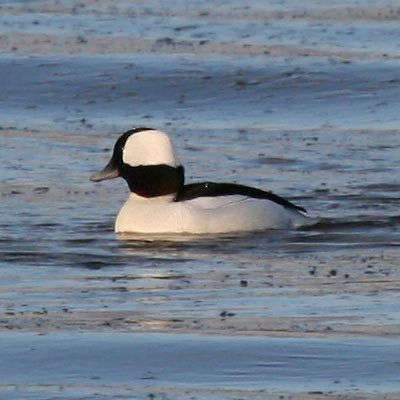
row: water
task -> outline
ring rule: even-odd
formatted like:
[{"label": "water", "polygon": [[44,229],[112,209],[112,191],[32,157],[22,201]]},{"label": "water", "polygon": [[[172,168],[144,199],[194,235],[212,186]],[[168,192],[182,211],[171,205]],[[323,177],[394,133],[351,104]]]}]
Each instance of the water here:
[{"label": "water", "polygon": [[[0,382],[5,385],[11,380],[22,385],[46,385],[51,376],[55,391],[68,392],[77,384],[102,390],[100,381],[105,381],[117,389],[126,386],[140,390],[145,380],[156,391],[163,387],[168,391],[177,390],[179,394],[188,389],[200,390],[209,386],[218,388],[222,380],[226,392],[240,390],[251,392],[264,391],[266,374],[274,391],[284,391],[288,384],[297,391],[318,390],[334,391],[340,388],[356,387],[362,390],[379,390],[379,385],[384,379],[387,387],[396,389],[400,370],[398,359],[400,355],[397,341],[386,339],[378,343],[370,339],[358,341],[347,340],[293,339],[289,342],[285,339],[245,338],[230,338],[214,336],[181,335],[177,337],[164,334],[149,334],[144,337],[133,334],[120,334],[117,342],[108,334],[81,334],[68,335],[36,336],[23,334],[6,337],[12,346],[1,350],[8,367],[2,370]],[[33,373],[28,370],[33,358],[40,358],[42,362]],[[110,354],[114,355],[122,368],[110,368]],[[361,366],[353,372],[355,361]],[[159,359],[165,360],[166,364],[160,363]]]},{"label": "water", "polygon": [[[17,363],[0,384],[0,393],[17,398],[133,398],[184,398],[187,392],[195,398],[261,398],[285,395],[303,399],[361,393],[363,398],[400,393],[395,349],[400,331],[399,268],[399,91],[398,5],[387,0],[362,6],[356,2],[272,2],[268,7],[261,1],[245,7],[239,2],[222,2],[217,10],[210,2],[171,2],[169,8],[153,3],[62,1],[50,6],[39,0],[27,2],[0,2],[0,141],[1,167],[0,206],[0,332],[2,349],[44,349],[25,354],[18,362],[27,369],[21,381]],[[152,126],[171,133],[189,180],[234,181],[271,190],[303,206],[319,221],[315,226],[289,232],[266,232],[237,235],[181,237],[114,236],[113,221],[128,192],[122,180],[95,185],[88,181],[90,174],[106,164],[117,135],[133,126]],[[149,369],[127,350],[133,346],[153,346],[160,366],[170,359],[155,346],[171,345],[182,356],[192,346],[193,371],[183,362],[178,369],[181,376],[177,381],[168,367],[157,372],[157,379],[119,380],[119,374],[88,374],[89,366],[113,364],[146,378]],[[205,355],[222,348],[219,340],[232,345],[226,356],[237,368],[211,377]],[[86,347],[111,349],[110,360],[94,354],[77,371],[67,353]],[[32,368],[60,348],[64,367],[44,378]],[[254,359],[259,347],[277,350],[257,363]],[[332,379],[318,374],[328,358]],[[371,362],[381,374],[358,367]],[[130,355],[128,365],[120,358],[124,350]],[[10,364],[2,357],[1,369]]]}]

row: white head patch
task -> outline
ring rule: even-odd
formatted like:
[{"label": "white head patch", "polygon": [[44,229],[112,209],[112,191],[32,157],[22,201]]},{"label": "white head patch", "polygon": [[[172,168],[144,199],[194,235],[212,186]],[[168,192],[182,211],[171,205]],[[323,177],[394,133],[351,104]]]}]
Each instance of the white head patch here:
[{"label": "white head patch", "polygon": [[176,167],[178,163],[175,156],[175,150],[169,137],[166,133],[156,130],[146,130],[133,134],[127,139],[123,150],[122,157],[123,162],[133,167],[141,165],[143,166],[164,164],[169,166]]}]

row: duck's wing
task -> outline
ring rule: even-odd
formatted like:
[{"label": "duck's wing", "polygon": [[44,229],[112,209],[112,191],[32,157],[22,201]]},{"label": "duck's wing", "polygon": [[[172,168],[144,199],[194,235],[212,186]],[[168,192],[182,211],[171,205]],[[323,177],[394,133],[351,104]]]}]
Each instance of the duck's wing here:
[{"label": "duck's wing", "polygon": [[178,201],[192,200],[199,197],[213,197],[220,196],[241,195],[246,197],[269,200],[278,204],[286,208],[303,212],[307,211],[302,207],[298,206],[287,200],[269,191],[264,191],[260,189],[238,184],[226,183],[203,182],[192,184],[184,185],[176,197],[175,201],[180,202]]}]

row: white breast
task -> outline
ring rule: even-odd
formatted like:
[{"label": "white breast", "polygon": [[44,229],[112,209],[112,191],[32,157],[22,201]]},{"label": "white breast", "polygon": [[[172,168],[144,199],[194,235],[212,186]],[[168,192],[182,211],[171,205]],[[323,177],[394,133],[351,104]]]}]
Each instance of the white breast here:
[{"label": "white breast", "polygon": [[174,202],[172,195],[153,198],[144,198],[132,193],[118,214],[115,226],[115,231],[120,233],[125,232],[152,233],[192,233],[196,234],[209,233],[221,233],[275,229],[286,229],[307,223],[308,218],[293,210],[287,209],[271,201],[251,198],[241,196],[201,197],[188,201]]}]

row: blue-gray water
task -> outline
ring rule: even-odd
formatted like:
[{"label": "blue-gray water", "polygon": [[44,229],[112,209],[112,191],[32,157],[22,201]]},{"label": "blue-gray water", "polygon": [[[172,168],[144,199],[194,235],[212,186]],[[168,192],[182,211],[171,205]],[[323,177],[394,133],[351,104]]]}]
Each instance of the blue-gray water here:
[{"label": "blue-gray water", "polygon": [[[52,4],[39,1],[0,1],[0,154],[2,165],[0,172],[0,326],[2,346],[35,347],[37,333],[45,333],[52,352],[58,341],[84,346],[129,347],[129,340],[140,343],[148,332],[163,332],[158,343],[173,342],[178,355],[191,340],[199,358],[191,356],[202,387],[196,387],[189,372],[176,381],[166,372],[154,383],[160,396],[177,398],[183,394],[170,391],[179,384],[195,398],[263,398],[283,392],[300,399],[361,393],[365,397],[400,391],[400,381],[384,376],[396,363],[395,345],[400,332],[399,171],[400,142],[399,119],[399,5],[384,0],[361,5],[357,2],[255,2],[245,7],[239,2],[196,2],[172,1],[165,7],[154,2],[62,1]],[[146,125],[170,132],[189,180],[233,181],[269,189],[303,206],[320,221],[314,227],[290,232],[272,232],[214,237],[116,237],[113,232],[114,217],[128,194],[123,180],[94,185],[87,178],[107,162],[116,137],[127,128]],[[20,362],[33,371],[24,381],[10,371],[0,386],[0,393],[28,398],[102,398],[148,398],[147,380],[131,383],[101,375],[91,387],[80,369],[68,384],[70,358],[60,373],[40,380],[33,367],[46,355],[34,351]],[[206,351],[204,339],[213,334],[232,341],[231,356],[238,368],[208,380],[201,355],[220,343],[213,336]],[[237,335],[254,337],[252,346],[274,346],[273,336],[283,336],[274,356],[261,362],[275,366],[279,379],[248,358],[241,357],[249,341],[232,338]],[[117,351],[110,361],[117,369],[140,368],[140,364],[123,364]],[[380,375],[359,365],[375,358]],[[333,377],[328,382],[317,372],[328,364]],[[227,390],[238,375],[246,377],[246,385],[239,379],[234,393]],[[291,363],[292,357],[304,360],[304,370]],[[69,388],[61,394],[56,387],[59,383]],[[159,365],[169,361],[160,353]],[[341,356],[328,357],[334,348]],[[185,346],[178,348],[181,333]]]}]

